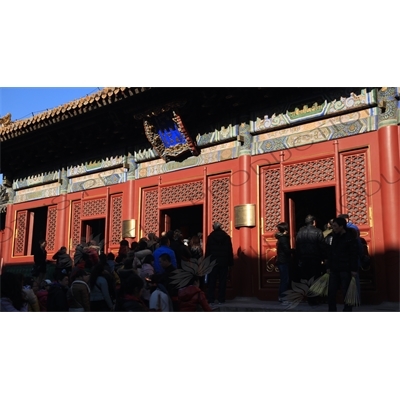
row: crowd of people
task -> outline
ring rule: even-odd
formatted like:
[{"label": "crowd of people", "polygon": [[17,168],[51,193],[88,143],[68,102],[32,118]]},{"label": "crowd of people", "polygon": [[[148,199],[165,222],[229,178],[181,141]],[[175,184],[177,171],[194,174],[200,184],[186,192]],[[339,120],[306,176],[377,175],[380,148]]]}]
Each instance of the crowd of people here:
[{"label": "crowd of people", "polygon": [[[68,311],[73,312],[144,311],[211,311],[225,302],[226,287],[229,268],[233,266],[233,251],[231,238],[222,228],[220,223],[214,222],[212,232],[208,235],[204,252],[201,233],[185,239],[179,230],[163,232],[159,239],[153,232],[138,241],[121,240],[118,252],[105,254],[94,240],[80,244],[76,247],[73,259],[68,255],[66,247],[61,247],[52,258],[56,263],[53,280],[45,279],[47,258],[46,241],[41,239],[34,255],[35,266],[31,278],[5,271],[1,276],[1,311]],[[347,214],[341,214],[329,221],[322,230],[316,227],[316,218],[309,214],[305,219],[305,225],[296,233],[295,250],[290,247],[289,223],[282,222],[277,225],[277,257],[276,262],[280,275],[278,300],[284,304],[287,292],[290,288],[290,281],[315,280],[329,273],[328,302],[329,311],[337,311],[336,297],[340,287],[344,296],[354,276],[360,294],[359,270],[369,264],[370,259],[366,242],[360,235],[358,227],[351,222]],[[199,274],[196,268],[202,260],[207,257],[216,264],[206,276]],[[190,276],[177,284],[175,271],[184,267],[189,265]],[[311,306],[322,301],[319,296],[307,298]],[[352,306],[344,303],[344,311],[352,311]],[[295,263],[294,273],[291,267]]]},{"label": "crowd of people", "polygon": [[[118,251],[105,254],[95,240],[77,245],[72,260],[65,247],[61,247],[52,258],[55,262],[54,276],[52,280],[46,279],[48,261],[45,240],[40,240],[34,255],[35,265],[32,270],[32,276],[28,277],[11,272],[4,272],[1,276],[1,311],[34,311],[89,312],[132,311],[212,311],[215,307],[214,303],[217,280],[219,281],[218,298],[221,303],[225,301],[226,274],[224,268],[233,265],[233,255],[231,239],[221,228],[221,224],[215,222],[213,232],[209,237],[205,251],[202,249],[202,233],[185,240],[180,230],[163,232],[159,239],[153,232],[138,241],[121,240]],[[207,296],[205,292],[205,276],[199,275],[197,267],[206,256],[218,263],[207,276],[209,281]],[[191,274],[186,282],[176,282],[174,271],[185,266],[189,262]]]},{"label": "crowd of people", "polygon": [[[359,270],[368,266],[370,259],[366,241],[360,235],[359,228],[350,221],[348,214],[340,214],[337,218],[331,219],[324,227],[323,231],[316,226],[316,218],[309,214],[305,219],[305,226],[298,231],[296,237],[295,250],[290,247],[289,225],[285,222],[278,223],[275,237],[277,241],[277,265],[280,274],[279,301],[285,303],[285,292],[290,288],[290,267],[294,258],[295,272],[291,280],[298,281],[304,280],[309,281],[312,277],[315,281],[327,272],[329,276],[328,297],[328,311],[337,311],[336,296],[340,287],[344,296],[347,292],[352,276],[356,280],[358,292],[360,294]],[[322,300],[318,297],[310,297],[308,301],[310,305],[314,305]],[[352,306],[344,303],[344,311],[352,311]]]}]

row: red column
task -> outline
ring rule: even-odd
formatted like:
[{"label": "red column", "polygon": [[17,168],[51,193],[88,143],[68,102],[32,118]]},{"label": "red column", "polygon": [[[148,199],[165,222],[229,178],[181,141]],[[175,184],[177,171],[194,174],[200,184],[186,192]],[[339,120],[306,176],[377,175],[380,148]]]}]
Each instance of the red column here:
[{"label": "red column", "polygon": [[[137,218],[134,212],[136,204],[135,199],[135,180],[128,180],[126,184],[128,185],[127,196],[124,192],[122,203],[123,202],[122,216],[122,220],[129,220]],[[125,238],[130,244],[134,241],[138,241],[140,237],[140,225],[138,220],[136,220],[136,228],[135,232],[136,236],[135,238]]]},{"label": "red column", "polygon": [[8,203],[6,213],[5,228],[0,237],[1,242],[2,241],[0,258],[3,258],[3,266],[7,264],[11,261],[12,244],[14,239],[14,229],[15,221],[14,217],[15,213],[13,209],[13,205]]},{"label": "red column", "polygon": [[137,198],[135,198],[135,174],[137,169],[137,165],[133,155],[129,153],[125,161],[125,166],[127,169],[126,181],[127,187],[127,196],[124,189],[122,204],[123,202],[122,216],[122,220],[131,220],[136,218],[135,238],[125,238],[130,244],[134,241],[138,241],[140,237],[141,233],[140,231],[141,227],[138,218],[138,214],[135,215],[135,210],[138,210],[138,205],[136,204]]},{"label": "red column", "polygon": [[66,224],[69,211],[69,201],[66,194],[62,194],[58,197],[57,212],[57,228],[56,241],[55,246],[57,251],[61,246],[66,246],[69,251],[70,248],[70,244],[68,240],[67,233],[67,226]]},{"label": "red column", "polygon": [[[235,280],[234,284],[236,291],[239,295],[252,295],[252,284],[253,280],[252,275],[252,260],[257,257],[256,253],[251,246],[251,227],[241,226],[240,228],[233,228],[240,240],[235,240],[234,252],[236,257],[234,270],[238,270],[240,278]],[[239,165],[239,170],[234,173],[233,178],[233,183],[236,189],[232,191],[234,194],[234,206],[249,204],[251,197],[250,171],[251,161],[251,156],[247,154],[241,154],[238,159]]]},{"label": "red column", "polygon": [[67,197],[69,182],[66,168],[62,168],[60,172],[60,196],[57,197],[57,230],[55,248],[56,246],[56,251],[63,246],[67,247],[69,254],[75,251],[75,247],[71,249],[71,244],[68,235],[68,218],[70,210],[70,201]]},{"label": "red column", "polygon": [[398,93],[397,88],[385,88],[378,91],[378,105],[380,109],[378,116],[379,127],[378,131],[378,135],[380,158],[380,175],[382,207],[383,212],[382,214],[384,246],[384,265],[386,276],[387,297],[389,301],[399,301],[399,279],[400,259],[399,255],[400,249],[400,239],[396,225],[400,219],[399,201],[400,191],[400,164],[399,141],[398,114],[397,97]]},{"label": "red column", "polygon": [[[250,125],[244,122],[239,125],[239,131],[238,140],[240,144],[238,151],[238,156],[239,171],[235,172],[234,180],[235,190],[232,192],[237,193],[237,198],[234,198],[234,205],[242,205],[251,204],[252,195],[251,178],[251,151],[252,137],[250,133]],[[238,258],[236,261],[240,271],[239,278],[235,283],[238,292],[242,295],[252,295],[254,292],[253,282],[257,279],[253,275],[254,267],[254,260],[257,260],[257,250],[252,247],[252,227],[243,226],[239,228],[239,241],[236,254]],[[249,116],[241,116],[242,121],[250,120]]]},{"label": "red column", "polygon": [[[239,164],[238,179],[234,185],[238,185],[239,191],[239,200],[237,204],[242,205],[251,203],[251,188],[250,179],[251,157],[250,155],[240,155],[239,158]],[[248,257],[252,256],[251,251],[251,227],[240,227],[240,245],[241,249]]]},{"label": "red column", "polygon": [[384,236],[385,262],[387,285],[388,301],[399,301],[399,276],[400,260],[399,256],[400,248],[400,236],[394,224],[400,221],[400,211],[399,207],[400,189],[400,167],[399,144],[399,129],[397,125],[384,126],[379,128],[378,133],[380,154],[381,188],[382,207],[383,211],[382,218],[384,229]]}]

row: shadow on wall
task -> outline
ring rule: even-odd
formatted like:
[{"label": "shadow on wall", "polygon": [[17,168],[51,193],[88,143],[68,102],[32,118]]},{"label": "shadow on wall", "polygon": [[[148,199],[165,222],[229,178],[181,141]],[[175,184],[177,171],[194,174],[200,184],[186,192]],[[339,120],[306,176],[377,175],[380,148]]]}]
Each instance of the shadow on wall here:
[{"label": "shadow on wall", "polygon": [[[279,271],[275,263],[268,265],[265,259],[256,257],[248,257],[242,253],[239,247],[235,255],[235,264],[229,274],[227,288],[227,298],[233,298],[237,296],[254,297],[264,300],[277,300],[278,296],[279,281]],[[359,271],[361,292],[361,298],[364,304],[378,304],[384,301],[400,302],[399,286],[400,278],[400,250],[371,256],[371,262],[369,266]],[[293,256],[290,268],[290,282],[300,282],[300,276],[296,258]],[[343,300],[339,292],[338,297],[339,303]]]}]

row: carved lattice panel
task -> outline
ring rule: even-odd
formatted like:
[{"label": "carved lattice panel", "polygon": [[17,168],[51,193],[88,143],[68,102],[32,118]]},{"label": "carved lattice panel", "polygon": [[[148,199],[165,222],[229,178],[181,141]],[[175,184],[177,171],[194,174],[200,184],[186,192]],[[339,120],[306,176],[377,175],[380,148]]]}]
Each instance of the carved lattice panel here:
[{"label": "carved lattice panel", "polygon": [[79,201],[75,201],[73,202],[72,203],[72,214],[71,231],[72,245],[73,251],[77,245],[81,242],[81,202]]},{"label": "carved lattice panel", "polygon": [[274,236],[276,229],[276,225],[282,220],[281,211],[281,171],[279,167],[270,168],[264,169],[261,177],[262,199],[261,203],[262,209],[261,216],[262,214],[264,219],[263,234],[261,237],[261,260],[260,267],[261,287],[271,287],[271,284],[276,285],[276,282],[279,282],[279,275],[276,263],[276,240]]},{"label": "carved lattice panel", "polygon": [[165,205],[184,202],[197,202],[203,200],[204,195],[203,184],[202,180],[197,182],[193,182],[166,187],[161,188],[161,205]]},{"label": "carved lattice panel", "polygon": [[105,216],[107,209],[107,203],[106,198],[103,198],[99,199],[89,200],[83,201],[83,211],[82,216],[84,217]]},{"label": "carved lattice panel", "polygon": [[14,256],[18,256],[25,255],[26,250],[27,238],[28,210],[18,211],[16,217],[16,232],[15,239]]},{"label": "carved lattice panel", "polygon": [[267,231],[276,231],[276,225],[280,222],[281,218],[281,196],[280,171],[279,167],[274,169],[269,169],[265,171],[264,180],[264,194],[263,198],[264,206],[264,219],[265,223],[264,230]]},{"label": "carved lattice panel", "polygon": [[221,178],[212,179],[211,182],[210,189],[211,189],[209,202],[211,203],[211,224],[216,221],[221,222],[222,228],[225,232],[230,233],[230,181],[229,177],[225,177]]},{"label": "carved lattice panel", "polygon": [[350,215],[351,221],[357,225],[368,224],[368,207],[366,165],[366,152],[362,153],[347,155],[343,155],[344,173],[345,180],[344,207],[344,212]]},{"label": "carved lattice panel", "polygon": [[321,159],[306,162],[287,165],[284,168],[284,184],[286,187],[306,185],[330,181],[334,181],[335,177],[334,170],[334,157]]},{"label": "carved lattice panel", "polygon": [[111,196],[111,220],[110,225],[111,229],[110,238],[110,245],[118,245],[122,237],[122,194],[120,195]]},{"label": "carved lattice panel", "polygon": [[56,206],[51,206],[48,208],[47,219],[46,237],[47,247],[46,246],[47,251],[51,253],[56,251],[55,245],[56,233],[57,211],[57,206],[55,205]]},{"label": "carved lattice panel", "polygon": [[157,233],[159,230],[159,223],[158,200],[158,188],[148,190],[144,190],[142,197],[143,211],[141,225],[145,235],[151,232]]}]

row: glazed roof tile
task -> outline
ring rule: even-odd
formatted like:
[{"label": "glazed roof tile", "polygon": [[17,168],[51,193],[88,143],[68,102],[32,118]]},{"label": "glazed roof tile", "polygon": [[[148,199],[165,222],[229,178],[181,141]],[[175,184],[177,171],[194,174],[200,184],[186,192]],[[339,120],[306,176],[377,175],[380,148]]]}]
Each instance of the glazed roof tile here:
[{"label": "glazed roof tile", "polygon": [[[9,124],[0,127],[0,137],[2,141],[19,136],[37,127],[41,123],[46,121],[50,123],[60,121],[59,117],[62,116],[64,120],[100,107],[114,103],[128,97],[136,95],[150,89],[148,88],[116,87],[108,87],[92,94],[64,104],[44,112],[40,113],[28,118],[12,122]],[[56,121],[51,121],[56,117]]]}]

